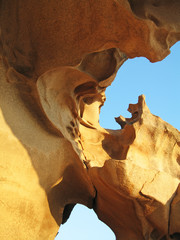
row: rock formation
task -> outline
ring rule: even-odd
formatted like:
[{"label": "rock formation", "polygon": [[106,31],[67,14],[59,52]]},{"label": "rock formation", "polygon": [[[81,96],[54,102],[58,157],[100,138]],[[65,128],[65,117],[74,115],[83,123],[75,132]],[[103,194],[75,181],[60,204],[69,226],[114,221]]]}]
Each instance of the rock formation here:
[{"label": "rock formation", "polygon": [[151,114],[145,102],[144,96],[139,96],[138,104],[129,104],[129,112],[133,115],[129,120],[121,116],[115,120],[122,126],[119,130],[104,130],[99,124],[99,111],[105,100],[105,90],[112,83],[120,66],[129,58],[144,56],[152,62],[160,61],[170,53],[170,47],[180,39],[180,2],[176,0],[76,0],[42,0],[38,1],[32,0],[0,0],[1,52],[0,95],[0,240],[53,240],[60,225],[67,220],[75,204],[80,203],[94,209],[100,219],[110,226],[118,240],[151,240],[180,239],[180,133],[166,122]]}]

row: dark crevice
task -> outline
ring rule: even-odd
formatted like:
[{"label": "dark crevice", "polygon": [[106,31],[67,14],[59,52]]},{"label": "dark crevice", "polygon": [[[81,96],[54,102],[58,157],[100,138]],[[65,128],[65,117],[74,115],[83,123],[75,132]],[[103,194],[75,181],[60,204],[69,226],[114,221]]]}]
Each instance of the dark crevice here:
[{"label": "dark crevice", "polygon": [[95,196],[93,200],[92,207],[95,212],[96,212],[97,202],[97,190],[94,185],[93,185],[95,192]]},{"label": "dark crevice", "polygon": [[146,18],[145,16],[144,9],[145,1],[143,0],[137,0],[139,1],[135,0],[128,0],[130,6],[133,13],[140,18],[146,19],[144,18]]},{"label": "dark crevice", "polygon": [[159,20],[154,16],[150,14],[148,14],[147,18],[153,22],[154,22],[154,23],[157,27],[161,27],[159,26],[161,25]]},{"label": "dark crevice", "polygon": [[76,204],[72,203],[73,204],[67,204],[64,208],[62,219],[62,224],[64,224],[68,219],[69,218],[72,211]]},{"label": "dark crevice", "polygon": [[160,235],[159,231],[156,229],[155,229],[151,232],[150,236],[152,240],[155,240],[159,239]]},{"label": "dark crevice", "polygon": [[173,233],[171,236],[170,234],[171,239],[178,240],[180,240],[180,232],[177,232]]}]

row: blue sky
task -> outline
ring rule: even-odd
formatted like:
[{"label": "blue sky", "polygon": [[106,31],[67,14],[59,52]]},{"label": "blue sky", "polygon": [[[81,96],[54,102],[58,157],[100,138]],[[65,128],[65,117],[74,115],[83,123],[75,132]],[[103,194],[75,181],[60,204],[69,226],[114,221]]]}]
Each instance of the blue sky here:
[{"label": "blue sky", "polygon": [[[157,63],[150,63],[146,58],[137,58],[126,61],[119,71],[114,82],[112,84],[106,91],[106,95],[107,99],[104,106],[102,107],[100,117],[100,123],[103,128],[118,129],[119,125],[115,122],[114,117],[121,115],[125,117],[131,117],[127,110],[129,103],[137,103],[138,96],[142,94],[146,95],[146,102],[151,112],[155,115],[157,115],[172,125],[180,131],[180,54],[180,42],[174,45],[171,49],[171,54],[162,61]],[[92,210],[78,204],[74,209],[68,221],[60,229],[59,234],[56,240],[102,240],[115,240],[114,234],[105,224],[100,221]]]}]

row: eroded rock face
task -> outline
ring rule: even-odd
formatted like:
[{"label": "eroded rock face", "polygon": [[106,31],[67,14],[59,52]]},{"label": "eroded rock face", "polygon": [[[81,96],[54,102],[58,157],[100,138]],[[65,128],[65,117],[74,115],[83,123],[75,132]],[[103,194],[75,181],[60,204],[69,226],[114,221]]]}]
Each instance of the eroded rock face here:
[{"label": "eroded rock face", "polygon": [[[168,234],[172,234],[179,231],[180,227],[180,223],[177,218],[172,206],[176,205],[176,209],[178,209],[178,201],[174,200],[178,198],[180,171],[178,159],[180,155],[180,150],[179,146],[180,136],[179,132],[170,125],[162,120],[158,117],[151,114],[145,103],[143,96],[140,96],[138,104],[132,105],[129,107],[133,114],[132,119],[117,119],[117,121],[125,123],[124,128],[118,131],[112,131],[104,134],[103,149],[109,154],[110,159],[104,162],[103,167],[97,167],[93,166],[89,170],[93,183],[97,190],[96,205],[95,210],[101,219],[109,224],[116,234],[117,239],[159,239],[168,238]],[[129,136],[128,142],[123,140]]]},{"label": "eroded rock face", "polygon": [[94,209],[100,219],[110,226],[116,235],[117,239],[162,239],[178,239],[180,234],[180,192],[179,188],[180,170],[180,135],[178,131],[158,117],[152,115],[145,103],[144,96],[140,96],[137,104],[129,104],[129,110],[132,114],[132,118],[126,119],[121,116],[115,120],[122,126],[121,130],[105,130],[99,124],[99,111],[105,100],[105,90],[112,83],[120,66],[129,58],[141,56],[147,57],[152,62],[161,60],[169,54],[169,48],[180,39],[180,4],[178,0],[140,1],[133,0],[77,1],[72,0],[60,1],[51,1],[17,0],[13,2],[8,0],[2,0],[0,21],[1,31],[0,122],[0,137],[1,141],[0,150],[0,239],[29,240],[54,239],[60,224],[67,220],[75,204],[80,203]]}]

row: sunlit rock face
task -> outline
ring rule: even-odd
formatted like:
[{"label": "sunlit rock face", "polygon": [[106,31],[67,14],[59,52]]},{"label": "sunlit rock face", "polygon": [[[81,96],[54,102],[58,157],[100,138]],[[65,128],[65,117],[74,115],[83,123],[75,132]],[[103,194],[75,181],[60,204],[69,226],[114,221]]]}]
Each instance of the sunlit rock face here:
[{"label": "sunlit rock face", "polygon": [[146,105],[144,96],[140,96],[137,104],[130,104],[128,108],[133,117],[127,120],[121,116],[115,119],[122,128],[118,130],[103,129],[99,124],[99,111],[105,100],[105,90],[112,83],[120,66],[129,58],[144,56],[153,62],[162,60],[170,53],[169,48],[180,39],[180,2],[176,0],[149,0],[141,1],[131,0],[77,1],[73,0],[51,1],[18,0],[14,1],[2,0],[0,4],[1,49],[0,94],[0,190],[0,239],[27,240],[53,240],[60,224],[66,222],[75,204],[80,203],[94,209],[100,219],[110,226],[118,239],[129,240],[150,240],[180,239],[180,191],[179,187],[180,171],[180,135],[178,131],[158,117],[152,115]]},{"label": "sunlit rock face", "polygon": [[151,114],[145,103],[143,96],[140,96],[138,104],[130,104],[129,110],[132,114],[132,119],[124,119],[121,117],[116,119],[124,128],[116,131],[108,131],[108,133],[104,133],[103,145],[103,149],[109,154],[110,158],[104,162],[103,168],[94,166],[89,169],[90,176],[97,191],[95,209],[100,219],[106,222],[114,231],[118,239],[168,239],[168,234],[178,233],[180,228],[179,213],[179,190],[180,169],[179,165],[180,149],[180,135],[178,131],[158,117]]}]

